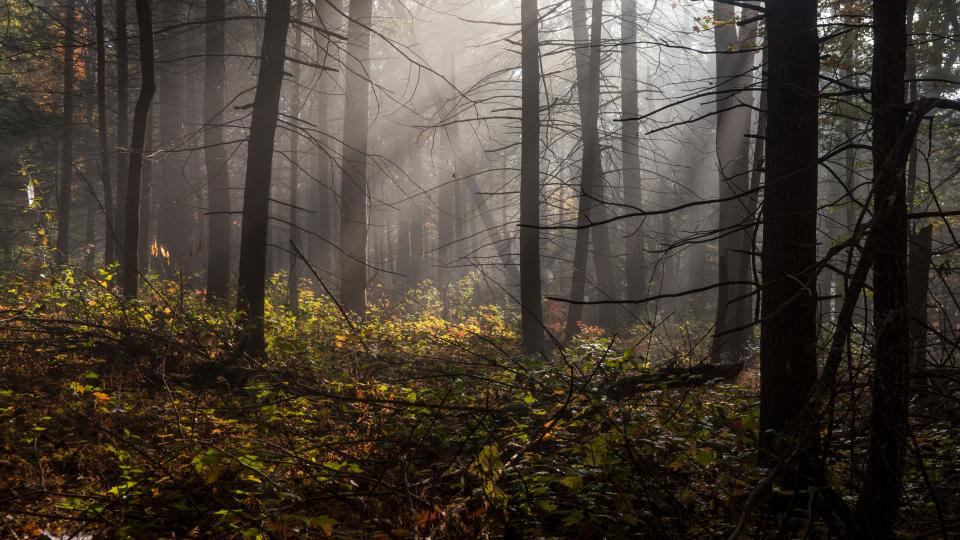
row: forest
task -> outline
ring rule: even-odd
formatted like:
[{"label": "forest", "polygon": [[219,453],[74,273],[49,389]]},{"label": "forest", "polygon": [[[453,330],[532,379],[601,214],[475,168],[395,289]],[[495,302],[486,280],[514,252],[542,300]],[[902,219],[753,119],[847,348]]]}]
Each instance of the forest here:
[{"label": "forest", "polygon": [[936,0],[0,0],[0,537],[18,540],[168,539],[807,538],[960,539],[960,210],[960,1]]}]

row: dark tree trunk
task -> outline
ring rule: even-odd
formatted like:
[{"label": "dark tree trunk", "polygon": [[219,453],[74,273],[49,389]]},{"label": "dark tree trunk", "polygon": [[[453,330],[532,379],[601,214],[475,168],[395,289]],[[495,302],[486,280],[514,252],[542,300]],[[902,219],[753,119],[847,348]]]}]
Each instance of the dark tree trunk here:
[{"label": "dark tree trunk", "polygon": [[117,182],[116,199],[117,203],[114,210],[114,234],[118,248],[122,250],[125,236],[124,229],[125,216],[124,211],[127,181],[126,175],[128,168],[128,153],[125,148],[129,141],[128,117],[129,83],[128,51],[129,47],[127,29],[127,0],[116,0],[115,40],[116,44],[117,80],[117,139],[118,143],[117,156]]},{"label": "dark tree trunk", "polygon": [[[639,113],[639,98],[637,64],[637,0],[624,0],[622,5],[621,28],[622,49],[621,68],[622,85],[621,92],[622,117],[628,119],[637,117]],[[643,206],[639,150],[639,121],[628,121],[621,124],[621,150],[623,162],[623,187],[626,203],[638,208]],[[627,223],[625,233],[627,234],[625,264],[628,299],[639,299],[647,296],[648,279],[645,258],[643,236],[640,230],[642,220],[632,220]]]},{"label": "dark tree trunk", "polygon": [[872,107],[874,186],[874,215],[883,217],[875,222],[878,237],[877,256],[873,271],[875,340],[873,350],[875,366],[872,384],[873,405],[870,418],[870,447],[866,473],[858,501],[857,520],[861,531],[867,538],[892,539],[900,503],[908,426],[908,413],[910,360],[909,319],[907,293],[907,246],[908,230],[906,198],[906,159],[899,159],[906,135],[905,76],[907,39],[905,30],[907,6],[905,0],[873,0],[873,40]]},{"label": "dark tree trunk", "polygon": [[911,345],[911,354],[915,376],[914,381],[918,389],[922,390],[926,384],[926,378],[920,375],[926,366],[927,348],[927,297],[929,290],[929,275],[931,264],[933,232],[933,225],[927,225],[913,235],[910,242],[908,268],[909,278],[908,286],[910,323],[909,329]]},{"label": "dark tree trunk", "polygon": [[229,280],[231,257],[231,215],[229,170],[224,140],[223,116],[226,75],[224,62],[225,46],[225,0],[207,0],[206,7],[207,28],[205,34],[205,69],[203,117],[207,125],[204,130],[205,160],[208,188],[209,223],[207,245],[207,299],[224,299],[229,293]]},{"label": "dark tree trunk", "polygon": [[[578,323],[582,320],[585,289],[588,257],[591,235],[595,249],[594,258],[598,287],[607,299],[614,293],[608,229],[604,226],[588,226],[603,219],[603,176],[598,128],[599,113],[600,65],[600,33],[602,29],[602,0],[594,0],[592,4],[592,27],[588,38],[585,0],[572,0],[573,25],[577,52],[577,87],[580,103],[580,116],[582,133],[583,155],[581,170],[581,190],[579,204],[577,233],[570,298],[574,302],[569,305],[566,324],[566,336],[568,340],[578,332]],[[616,328],[616,308],[611,305],[600,305],[601,326],[608,329]]]},{"label": "dark tree trunk", "polygon": [[144,152],[150,107],[155,91],[153,28],[150,0],[136,0],[136,7],[139,32],[141,76],[142,80],[140,93],[135,106],[133,129],[130,151],[125,211],[123,285],[124,294],[130,298],[135,298],[137,294],[140,269],[139,256],[141,182],[144,163]]},{"label": "dark tree trunk", "polygon": [[290,0],[271,0],[267,7],[258,78],[251,122],[243,206],[238,288],[238,307],[243,327],[238,352],[256,357],[265,356],[264,314],[266,266],[269,214],[269,202],[275,138],[284,71],[286,43],[291,11]]},{"label": "dark tree trunk", "polygon": [[367,216],[368,196],[367,163],[370,83],[368,79],[370,72],[369,56],[373,0],[350,0],[348,30],[345,120],[341,198],[342,198],[340,271],[342,279],[341,297],[344,308],[362,317],[366,310],[367,260],[367,239],[368,233]]},{"label": "dark tree trunk", "polygon": [[115,236],[113,223],[114,213],[114,202],[113,185],[111,180],[109,147],[107,127],[106,86],[106,55],[103,0],[95,0],[96,51],[97,57],[96,80],[97,109],[99,142],[101,155],[100,162],[100,171],[103,190],[104,232],[105,236],[104,247],[104,263],[109,266],[115,259],[115,247],[117,240]]},{"label": "dark tree trunk", "polygon": [[63,13],[64,38],[63,69],[63,121],[61,145],[60,182],[58,188],[57,224],[58,228],[56,262],[59,267],[68,261],[70,254],[71,213],[73,174],[74,93],[75,48],[76,14],[74,0],[70,0],[64,4]]},{"label": "dark tree trunk", "polygon": [[[751,217],[749,213],[749,198],[746,194],[749,187],[749,160],[750,140],[745,136],[750,132],[752,95],[747,89],[752,81],[754,24],[748,24],[738,31],[735,23],[734,6],[716,1],[714,5],[714,19],[722,22],[715,30],[716,49],[722,53],[716,55],[718,92],[717,108],[718,112],[716,145],[720,171],[719,193],[720,199],[730,199],[719,204],[719,280],[717,313],[711,357],[715,363],[736,362],[749,353],[752,330],[749,326],[752,320],[751,288],[743,283],[750,280],[750,254],[752,239],[752,228],[746,223]],[[743,51],[735,54],[724,54],[736,50]]]},{"label": "dark tree trunk", "polygon": [[817,376],[817,322],[816,267],[818,130],[818,91],[819,49],[817,30],[817,6],[814,0],[770,3],[767,13],[767,97],[768,103],[765,195],[763,204],[764,238],[762,250],[761,363],[760,457],[762,462],[771,463],[783,458],[793,448],[785,444],[784,435],[800,416]]},{"label": "dark tree trunk", "polygon": [[540,215],[540,121],[539,98],[540,73],[539,36],[539,13],[537,0],[521,0],[522,78],[522,123],[520,213],[520,271],[522,344],[525,352],[535,354],[544,350],[544,341],[540,265],[540,233],[539,229]]}]

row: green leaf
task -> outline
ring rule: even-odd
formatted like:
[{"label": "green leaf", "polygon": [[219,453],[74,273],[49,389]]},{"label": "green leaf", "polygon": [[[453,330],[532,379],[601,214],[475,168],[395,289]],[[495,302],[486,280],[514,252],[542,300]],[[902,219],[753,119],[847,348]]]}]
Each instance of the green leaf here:
[{"label": "green leaf", "polygon": [[573,490],[579,489],[583,484],[583,478],[579,476],[566,476],[560,480],[560,483],[570,489]]}]

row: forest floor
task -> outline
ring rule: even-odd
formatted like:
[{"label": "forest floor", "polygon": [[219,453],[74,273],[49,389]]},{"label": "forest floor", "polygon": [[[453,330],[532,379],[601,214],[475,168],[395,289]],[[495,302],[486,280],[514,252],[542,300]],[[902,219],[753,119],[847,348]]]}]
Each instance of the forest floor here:
[{"label": "forest floor", "polygon": [[[298,316],[278,306],[283,293],[277,287],[268,311],[270,362],[229,362],[235,323],[226,313],[204,302],[201,294],[169,283],[155,286],[150,296],[134,306],[114,296],[109,273],[31,283],[7,276],[0,302],[0,537],[253,538],[343,538],[608,537],[700,538],[727,537],[742,518],[747,537],[775,535],[778,530],[805,531],[804,515],[746,501],[768,472],[756,466],[758,375],[748,368],[734,384],[710,384],[671,389],[652,387],[625,397],[612,390],[623,377],[653,372],[664,358],[696,357],[679,326],[676,342],[636,347],[590,330],[550,361],[519,356],[513,321],[496,307],[470,305],[466,291],[448,304],[446,318],[435,291],[425,287],[397,306],[382,305],[357,327],[348,326],[332,303],[308,295]],[[918,425],[913,435],[915,461],[908,474],[903,521],[915,537],[958,531],[960,456],[956,426],[940,421]],[[865,436],[857,407],[837,405],[825,433],[831,484],[845,498],[853,494]],[[777,492],[801,511],[809,506],[805,493]]]}]

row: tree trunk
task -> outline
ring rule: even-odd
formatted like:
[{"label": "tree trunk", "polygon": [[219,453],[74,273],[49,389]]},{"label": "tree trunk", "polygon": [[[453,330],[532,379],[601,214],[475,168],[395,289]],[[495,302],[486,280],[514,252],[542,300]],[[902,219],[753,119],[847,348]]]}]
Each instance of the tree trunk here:
[{"label": "tree trunk", "polygon": [[251,122],[243,205],[237,305],[241,317],[242,331],[238,352],[256,357],[265,356],[264,310],[270,190],[275,138],[284,71],[286,43],[291,11],[290,0],[271,0],[267,6],[259,70]]},{"label": "tree trunk", "polygon": [[[140,273],[150,273],[151,267],[156,268],[156,258],[151,256],[151,248],[156,239],[156,226],[152,221],[156,214],[155,201],[153,194],[153,186],[154,168],[152,159],[144,159],[142,165],[142,171],[139,191],[140,195],[139,225],[138,242],[140,269]],[[143,156],[151,155],[155,137],[154,130],[154,120],[155,112],[151,109],[146,124],[146,135],[144,141]]]},{"label": "tree trunk", "polygon": [[910,360],[909,319],[907,293],[907,246],[908,230],[906,198],[906,159],[898,160],[906,126],[905,93],[906,27],[906,0],[873,0],[873,47],[872,100],[874,186],[874,215],[887,217],[874,223],[878,231],[878,253],[874,267],[874,315],[875,337],[873,352],[875,367],[872,384],[873,405],[870,418],[870,446],[866,474],[861,488],[857,511],[858,526],[865,537],[880,539],[892,538],[900,503],[908,426],[908,413]]},{"label": "tree trunk", "polygon": [[341,243],[340,269],[342,280],[341,296],[344,308],[362,317],[366,310],[367,262],[367,241],[368,231],[367,220],[368,192],[367,169],[370,81],[370,46],[373,0],[350,0],[348,29],[345,120],[343,158],[341,233]]},{"label": "tree trunk", "polygon": [[96,52],[97,56],[96,75],[96,85],[98,128],[98,137],[100,148],[100,174],[103,187],[104,232],[105,236],[104,249],[104,262],[108,267],[115,259],[115,249],[116,241],[113,224],[114,210],[114,203],[113,186],[111,181],[109,147],[107,127],[106,88],[106,55],[103,0],[95,0]]},{"label": "tree trunk", "polygon": [[[717,77],[717,89],[720,93],[717,102],[717,152],[720,169],[719,197],[726,200],[719,204],[719,280],[717,313],[711,357],[715,363],[736,362],[749,353],[752,315],[751,288],[741,283],[750,280],[750,253],[752,242],[752,228],[745,225],[749,218],[749,197],[745,195],[749,186],[749,158],[750,140],[745,136],[750,132],[752,95],[747,89],[752,80],[751,70],[754,62],[754,24],[748,24],[738,32],[735,22],[735,8],[731,5],[717,1],[714,5],[714,20],[723,22],[715,28]],[[746,49],[738,54],[729,52]]]},{"label": "tree trunk", "polygon": [[[622,5],[621,26],[622,51],[621,64],[621,99],[622,117],[626,119],[635,118],[639,115],[639,98],[637,64],[637,0],[624,0]],[[643,199],[639,152],[639,121],[626,121],[621,124],[621,151],[623,162],[623,187],[626,203],[640,209],[643,205]],[[648,282],[643,236],[640,230],[643,219],[637,219],[626,222],[626,252],[625,263],[627,287],[627,299],[638,299],[646,297]]]},{"label": "tree trunk", "polygon": [[[612,294],[613,279],[609,256],[609,233],[605,226],[588,226],[603,218],[602,196],[603,176],[598,128],[600,75],[600,33],[602,29],[602,0],[592,0],[592,26],[589,37],[587,33],[586,5],[584,0],[572,0],[574,38],[577,48],[577,87],[580,103],[580,116],[582,133],[583,155],[581,170],[581,191],[579,200],[578,225],[570,297],[575,303],[569,303],[565,333],[568,340],[579,332],[578,323],[583,319],[583,301],[585,290],[587,263],[591,235],[596,250],[594,255],[598,286],[607,298]],[[611,305],[600,305],[601,326],[608,329],[615,328],[616,308]]]},{"label": "tree trunk", "polygon": [[762,248],[761,357],[760,460],[766,463],[775,463],[793,449],[783,441],[786,430],[794,425],[804,407],[817,376],[817,349],[816,238],[817,230],[818,100],[819,46],[816,26],[817,6],[814,0],[770,3],[767,13],[767,133],[765,194],[763,206],[764,220],[764,239]]},{"label": "tree trunk", "polygon": [[73,166],[74,97],[75,43],[76,19],[75,0],[69,0],[64,4],[63,13],[64,36],[63,90],[63,122],[61,146],[60,182],[58,192],[57,222],[58,227],[56,263],[60,267],[68,261],[70,253],[71,211],[72,198]]},{"label": "tree trunk", "polygon": [[[286,247],[289,251],[288,267],[287,298],[288,308],[296,314],[299,310],[299,292],[300,270],[297,251],[303,253],[300,230],[300,214],[298,210],[300,189],[299,182],[299,121],[301,104],[300,99],[300,64],[295,62],[291,65],[292,79],[289,117],[293,119],[290,135],[289,176],[289,243]],[[302,33],[301,26],[297,25],[294,33],[293,44],[295,58],[299,60],[302,43]],[[297,4],[296,15],[297,20],[303,20],[303,0],[299,0]],[[292,246],[297,246],[295,251]]]},{"label": "tree trunk", "polygon": [[544,350],[544,341],[540,265],[540,233],[539,229],[540,215],[540,122],[539,99],[540,72],[539,35],[539,13],[537,0],[521,0],[522,80],[522,116],[520,220],[520,269],[522,345],[525,353],[536,354]]},{"label": "tree trunk", "polygon": [[916,387],[922,391],[926,383],[926,378],[920,375],[926,366],[927,348],[927,297],[929,290],[929,274],[931,265],[933,230],[933,225],[926,225],[917,232],[911,239],[909,250],[908,270],[909,276],[908,288],[910,321],[909,328],[911,347],[911,354],[915,376],[914,381]]},{"label": "tree trunk", "polygon": [[226,76],[224,60],[225,49],[225,0],[207,0],[206,7],[207,28],[205,34],[204,106],[203,117],[207,125],[204,130],[204,151],[208,188],[209,223],[207,245],[207,299],[224,299],[229,293],[229,280],[231,256],[231,215],[229,170],[224,140],[223,117]]},{"label": "tree trunk", "polygon": [[[334,185],[333,165],[324,148],[317,148],[314,169],[314,179],[309,183],[308,193],[310,213],[308,219],[308,228],[311,233],[307,241],[308,247],[308,257],[312,265],[329,272],[335,272],[333,252],[329,244],[334,238],[331,214],[332,206],[331,202]],[[336,82],[335,72],[323,71],[318,76],[318,88],[313,98],[313,105],[315,110],[317,129],[322,131],[330,129],[329,114],[329,96]],[[317,34],[314,39],[324,48],[320,53],[321,65],[326,66],[337,61],[337,48],[332,46],[332,40],[324,34]],[[317,4],[319,21],[328,28],[338,28],[331,20],[338,16],[329,1]],[[315,288],[319,291],[319,283],[314,283]]]},{"label": "tree trunk", "polygon": [[[183,60],[177,60],[186,53],[187,39],[182,29],[166,31],[157,44],[163,67],[158,73],[159,83],[159,115],[157,119],[160,139],[159,146],[166,152],[160,161],[160,182],[157,190],[159,197],[158,230],[158,241],[170,254],[168,265],[164,266],[167,278],[176,278],[181,270],[189,268],[191,238],[194,232],[189,206],[184,154],[169,150],[176,150],[183,136],[185,91],[182,84],[181,68]],[[168,0],[159,3],[160,25],[173,26],[179,22],[181,3]]]},{"label": "tree trunk", "polygon": [[127,0],[116,0],[115,31],[117,74],[117,174],[116,204],[114,210],[114,234],[118,248],[122,250],[125,236],[124,229],[125,216],[124,211],[127,190],[128,153],[125,148],[129,141],[128,117],[129,83],[127,17]]},{"label": "tree trunk", "polygon": [[142,83],[140,93],[135,106],[133,129],[130,151],[125,211],[123,285],[124,294],[130,298],[135,298],[137,294],[140,269],[138,244],[140,233],[140,193],[146,136],[150,107],[155,91],[153,28],[150,0],[136,0],[137,17],[139,30],[140,58]]}]

